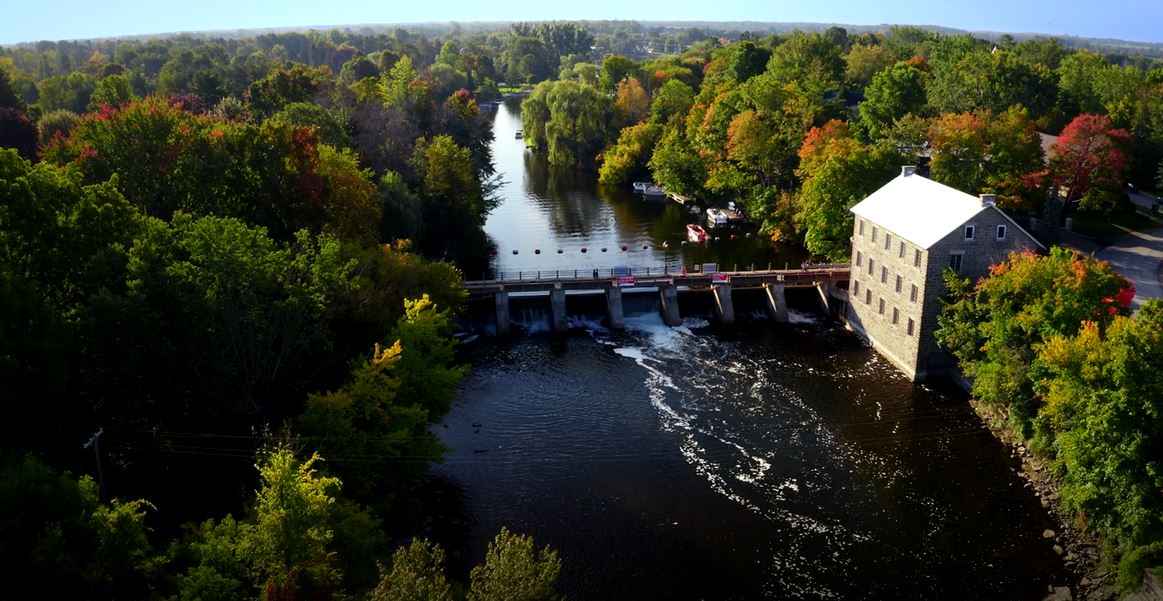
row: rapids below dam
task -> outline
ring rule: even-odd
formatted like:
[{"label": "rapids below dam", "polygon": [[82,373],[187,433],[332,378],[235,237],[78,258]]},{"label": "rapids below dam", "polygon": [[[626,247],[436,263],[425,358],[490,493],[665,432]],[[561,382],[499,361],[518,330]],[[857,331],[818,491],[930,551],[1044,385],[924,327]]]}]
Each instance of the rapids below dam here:
[{"label": "rapids below dam", "polygon": [[[612,333],[602,325],[600,306],[572,305],[568,333],[549,332],[547,299],[519,299],[513,309],[514,335],[504,340],[484,335],[462,350],[471,367],[450,413],[435,429],[450,450],[427,478],[432,538],[448,549],[453,576],[464,579],[470,565],[482,562],[487,544],[503,525],[559,552],[563,567],[557,590],[573,601],[616,599],[1040,599],[1050,584],[1066,584],[1072,578],[1041,533],[1055,524],[1015,468],[1019,463],[976,417],[963,392],[949,384],[915,385],[829,316],[821,314],[810,295],[789,294],[791,323],[766,321],[760,301],[736,294],[737,328],[718,328],[711,307],[683,301],[684,325],[666,328],[657,312],[657,295],[625,294],[626,330]],[[503,200],[485,229],[502,244],[497,270],[541,268],[528,253],[512,256],[508,246],[611,246],[623,241],[652,247],[636,258],[657,266],[659,241],[681,238],[681,218],[601,191],[591,179],[569,173],[547,187],[548,167],[524,151],[512,134],[520,125],[515,104],[498,108],[494,155],[504,179]],[[785,251],[752,247],[735,250],[743,261],[779,261]],[[629,259],[591,255],[594,269]],[[714,251],[682,248],[685,254]]]}]

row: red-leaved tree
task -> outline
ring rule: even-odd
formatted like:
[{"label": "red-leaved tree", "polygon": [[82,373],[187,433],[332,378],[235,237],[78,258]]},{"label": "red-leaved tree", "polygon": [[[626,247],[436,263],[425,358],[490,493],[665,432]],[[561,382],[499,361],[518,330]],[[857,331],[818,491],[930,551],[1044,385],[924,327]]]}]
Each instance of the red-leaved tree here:
[{"label": "red-leaved tree", "polygon": [[1051,150],[1049,169],[1051,180],[1056,187],[1064,193],[1067,211],[1071,204],[1077,202],[1080,209],[1108,213],[1116,207],[1125,181],[1124,174],[1130,142],[1130,134],[1125,130],[1113,128],[1108,117],[1100,115],[1081,114],[1068,124]]}]

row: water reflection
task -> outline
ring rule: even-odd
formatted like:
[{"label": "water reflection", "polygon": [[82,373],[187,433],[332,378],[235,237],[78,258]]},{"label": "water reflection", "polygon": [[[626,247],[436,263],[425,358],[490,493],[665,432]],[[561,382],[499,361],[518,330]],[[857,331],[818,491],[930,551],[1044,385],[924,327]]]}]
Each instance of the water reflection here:
[{"label": "water reflection", "polygon": [[686,244],[686,223],[703,222],[704,213],[691,214],[688,209],[670,201],[647,201],[628,186],[599,186],[595,173],[552,167],[543,158],[525,149],[524,142],[515,138],[516,131],[522,127],[519,104],[511,99],[499,107],[495,115],[493,157],[504,182],[497,192],[502,201],[484,226],[498,250],[492,266],[495,272],[609,269],[618,265],[641,269],[718,262],[724,269],[798,264],[804,257],[802,250],[780,247],[749,230],[712,231],[712,239],[705,245]]}]

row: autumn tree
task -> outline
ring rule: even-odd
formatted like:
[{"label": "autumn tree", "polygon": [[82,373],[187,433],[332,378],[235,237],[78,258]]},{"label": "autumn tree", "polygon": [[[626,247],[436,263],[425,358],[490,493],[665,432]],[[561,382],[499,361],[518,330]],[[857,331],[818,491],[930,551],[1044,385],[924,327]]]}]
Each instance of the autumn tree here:
[{"label": "autumn tree", "polygon": [[1051,180],[1063,194],[1067,207],[1075,202],[1080,210],[1109,213],[1117,206],[1123,194],[1124,174],[1130,137],[1127,131],[1111,127],[1109,119],[1105,116],[1085,114],[1077,117],[1065,128],[1056,143],[1052,146],[1049,170]]},{"label": "autumn tree", "polygon": [[1105,262],[1077,255],[1068,249],[1054,247],[1048,256],[1040,257],[1032,252],[1014,253],[1004,262],[991,268],[990,275],[974,285],[950,273],[945,276],[950,295],[938,320],[939,327],[935,334],[939,343],[956,357],[964,373],[973,379],[973,395],[983,401],[1007,410],[1019,432],[1028,437],[1035,434],[1034,421],[1043,404],[1033,389],[1030,371],[1039,346],[1055,336],[1074,336],[1087,320],[1103,331],[1117,315],[1126,315],[1134,288]]},{"label": "autumn tree", "polygon": [[864,88],[871,83],[875,75],[892,66],[897,60],[884,46],[877,44],[854,44],[844,56],[845,64],[845,82],[859,88]]},{"label": "autumn tree", "polygon": [[929,132],[932,149],[932,179],[971,194],[990,192],[997,194],[999,203],[1006,208],[1035,208],[1040,195],[1037,175],[1043,168],[1043,158],[1040,139],[1026,110],[1020,106],[1014,106],[999,114],[988,111],[941,115],[932,122]]},{"label": "autumn tree", "polygon": [[637,78],[629,77],[618,84],[614,102],[614,120],[623,127],[639,123],[645,120],[651,109],[650,97]]},{"label": "autumn tree", "polygon": [[796,218],[804,231],[804,244],[813,254],[825,256],[835,260],[845,260],[849,256],[851,245],[849,241],[853,227],[851,207],[891,179],[897,161],[893,152],[884,146],[868,147],[853,138],[847,124],[832,120],[823,127],[811,129],[799,150],[800,164],[796,173],[803,181],[803,185],[795,195]]}]

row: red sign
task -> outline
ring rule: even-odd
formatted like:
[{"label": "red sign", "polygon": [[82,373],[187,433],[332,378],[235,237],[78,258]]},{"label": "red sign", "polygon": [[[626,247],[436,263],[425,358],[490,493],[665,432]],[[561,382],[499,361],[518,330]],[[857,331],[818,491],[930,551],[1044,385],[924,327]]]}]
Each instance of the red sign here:
[{"label": "red sign", "polygon": [[711,283],[729,283],[729,274],[721,272],[716,272],[711,274]]},{"label": "red sign", "polygon": [[619,282],[619,286],[633,286],[636,284],[636,280],[635,275],[630,274],[619,276],[618,280]]}]

